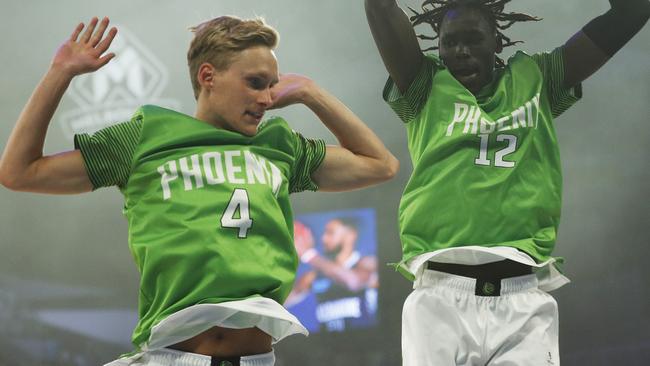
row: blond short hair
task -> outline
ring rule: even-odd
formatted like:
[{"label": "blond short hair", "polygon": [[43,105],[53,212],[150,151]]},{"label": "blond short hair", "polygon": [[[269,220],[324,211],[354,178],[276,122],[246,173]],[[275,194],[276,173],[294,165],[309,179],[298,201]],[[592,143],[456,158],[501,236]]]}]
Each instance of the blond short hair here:
[{"label": "blond short hair", "polygon": [[196,34],[190,45],[187,56],[192,85],[195,97],[197,99],[200,92],[200,86],[197,75],[200,65],[207,62],[214,66],[217,70],[222,71],[228,68],[237,54],[246,49],[256,46],[266,46],[273,50],[279,42],[279,35],[276,30],[266,24],[263,18],[247,19],[242,19],[232,16],[222,16],[202,23],[189,29]]}]

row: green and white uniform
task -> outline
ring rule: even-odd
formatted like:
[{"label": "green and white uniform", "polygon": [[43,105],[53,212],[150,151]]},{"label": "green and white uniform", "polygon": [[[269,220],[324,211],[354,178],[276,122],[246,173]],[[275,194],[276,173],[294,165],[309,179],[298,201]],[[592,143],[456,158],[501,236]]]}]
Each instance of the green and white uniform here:
[{"label": "green and white uniform", "polygon": [[263,122],[253,137],[217,128],[186,115],[153,106],[145,106],[139,109],[131,121],[106,128],[91,136],[83,134],[75,136],[75,145],[82,153],[94,188],[116,185],[126,198],[124,211],[129,223],[129,246],[141,275],[139,302],[139,322],[133,334],[133,344],[143,351],[165,347],[191,337],[215,325],[236,328],[258,327],[267,332],[277,341],[290,334],[307,332],[298,321],[281,306],[292,287],[298,262],[293,243],[293,227],[289,193],[317,189],[310,176],[325,157],[324,141],[307,139],[292,130],[284,120],[276,118]]},{"label": "green and white uniform", "polygon": [[[531,257],[531,264],[539,265],[554,262],[551,254],[555,244],[560,215],[562,186],[560,158],[553,120],[580,98],[580,87],[569,89],[563,87],[563,68],[561,49],[550,53],[531,56],[519,51],[510,59],[507,68],[497,70],[492,83],[483,88],[476,97],[456,80],[436,56],[427,56],[418,76],[403,96],[390,80],[383,96],[406,124],[413,171],[402,197],[399,210],[400,235],[403,248],[402,272],[411,277],[435,253],[458,259],[458,253],[449,253],[449,248],[459,248],[466,253],[470,247],[475,252],[519,257],[522,251]],[[552,272],[556,275],[547,286],[557,287],[567,281],[558,279],[559,272]]]},{"label": "green and white uniform", "polygon": [[[580,86],[571,89],[563,88],[563,51],[559,49],[551,53],[529,56],[519,51],[510,59],[506,67],[495,72],[494,79],[475,96],[457,81],[436,56],[427,56],[417,77],[403,96],[390,79],[383,96],[406,124],[413,171],[402,197],[399,210],[400,235],[403,248],[403,260],[398,266],[402,273],[415,280],[413,291],[405,301],[402,316],[402,353],[404,366],[510,364],[529,366],[559,364],[557,303],[547,292],[568,282],[555,266],[556,259],[552,257],[560,216],[562,185],[560,158],[553,120],[581,97]],[[486,297],[476,288],[480,283],[474,279],[426,269],[426,261],[475,265],[499,261],[509,259],[539,268],[535,274],[504,279],[499,282],[501,296]]]}]

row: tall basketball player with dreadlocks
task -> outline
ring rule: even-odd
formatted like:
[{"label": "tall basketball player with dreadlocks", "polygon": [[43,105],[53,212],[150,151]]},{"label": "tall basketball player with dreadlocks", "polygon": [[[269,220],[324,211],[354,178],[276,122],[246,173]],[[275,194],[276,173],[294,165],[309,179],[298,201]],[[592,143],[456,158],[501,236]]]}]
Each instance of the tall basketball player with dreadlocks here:
[{"label": "tall basketball player with dreadlocks", "polygon": [[[415,289],[406,300],[403,311],[402,349],[405,366],[487,365],[494,366],[559,365],[557,303],[547,292],[569,282],[556,268],[556,259],[551,256],[555,242],[561,207],[561,173],[557,141],[552,121],[581,97],[581,82],[601,67],[642,28],[650,15],[650,3],[646,0],[610,0],[611,10],[590,22],[563,45],[551,52],[531,56],[519,51],[505,63],[496,56],[503,48],[518,43],[505,36],[504,31],[515,23],[540,19],[525,14],[504,12],[505,5],[511,0],[429,0],[409,19],[394,0],[364,0],[369,24],[390,78],[384,90],[384,98],[405,123],[413,166],[413,173],[404,191],[399,210],[400,233],[403,249],[403,259],[398,268],[415,281]],[[429,23],[437,35],[423,39],[438,40],[439,55],[424,55],[412,26]]]}]

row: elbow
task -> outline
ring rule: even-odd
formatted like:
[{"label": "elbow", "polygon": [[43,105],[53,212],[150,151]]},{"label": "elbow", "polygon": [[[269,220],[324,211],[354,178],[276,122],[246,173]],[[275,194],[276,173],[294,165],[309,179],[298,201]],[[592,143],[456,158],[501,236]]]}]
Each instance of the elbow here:
[{"label": "elbow", "polygon": [[14,190],[14,191],[18,190],[19,185],[16,179],[14,179],[12,175],[5,170],[7,169],[2,169],[0,166],[0,185],[10,190]]},{"label": "elbow", "polygon": [[11,189],[13,189],[10,187],[14,184],[13,183],[10,178],[11,176],[7,169],[6,164],[2,161],[4,160],[0,160],[0,185],[1,185],[6,188]]},{"label": "elbow", "polygon": [[24,186],[19,179],[17,179],[13,176],[9,174],[5,174],[5,172],[0,170],[0,185],[1,185],[6,188],[13,191],[22,191],[24,190]]},{"label": "elbow", "polygon": [[400,165],[399,160],[391,154],[389,154],[388,158],[383,162],[381,172],[379,177],[382,182],[390,180],[394,178],[398,174]]},{"label": "elbow", "polygon": [[7,165],[0,162],[0,185],[10,190],[15,191],[25,191],[25,185],[19,174],[9,169]]},{"label": "elbow", "polygon": [[398,159],[391,154],[389,159],[388,168],[388,179],[392,179],[398,174],[400,166],[400,163]]}]

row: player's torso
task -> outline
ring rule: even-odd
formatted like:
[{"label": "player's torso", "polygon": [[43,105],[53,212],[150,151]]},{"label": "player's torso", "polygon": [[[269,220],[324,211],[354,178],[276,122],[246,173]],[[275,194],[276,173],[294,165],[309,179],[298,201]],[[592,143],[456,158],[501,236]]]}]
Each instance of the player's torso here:
[{"label": "player's torso", "polygon": [[554,236],[560,211],[561,179],[559,156],[549,107],[545,97],[542,77],[533,60],[528,59],[524,62],[517,62],[498,75],[499,79],[481,92],[477,98],[470,93],[445,70],[437,72],[434,77],[430,96],[418,119],[407,125],[410,149],[414,170],[406,188],[400,206],[400,222],[405,251],[420,253],[446,247],[466,245],[499,245],[510,242],[544,240],[546,235]]},{"label": "player's torso", "polygon": [[290,290],[297,264],[291,234],[292,214],[288,197],[288,186],[293,158],[289,142],[282,141],[289,128],[270,128],[253,139],[234,133],[218,129],[194,120],[155,121],[151,118],[144,121],[142,135],[129,181],[123,191],[126,203],[125,212],[129,220],[130,247],[141,273],[141,318],[147,318],[150,314],[169,313],[202,302],[217,302],[261,295],[282,302]]}]

